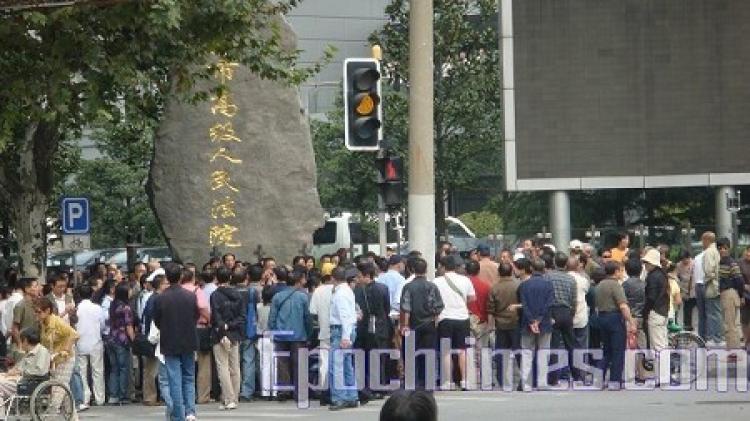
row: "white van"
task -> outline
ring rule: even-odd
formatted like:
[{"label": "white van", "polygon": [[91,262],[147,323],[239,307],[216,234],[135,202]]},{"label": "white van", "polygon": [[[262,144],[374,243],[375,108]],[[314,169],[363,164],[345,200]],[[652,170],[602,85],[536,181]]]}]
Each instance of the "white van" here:
[{"label": "white van", "polygon": [[[341,216],[328,218],[324,226],[316,231],[313,236],[313,242],[312,255],[317,259],[326,254],[334,254],[340,249],[349,249],[353,247],[355,255],[362,254],[364,249],[361,239],[362,235],[360,223],[351,222],[351,215],[346,213]],[[478,242],[474,234],[462,221],[454,217],[446,217],[448,240],[462,252],[476,247]],[[379,244],[369,243],[367,249],[379,255],[385,255],[381,253]],[[403,243],[401,249],[402,254],[408,252],[408,243]],[[387,246],[396,249],[396,243],[388,243]]]}]

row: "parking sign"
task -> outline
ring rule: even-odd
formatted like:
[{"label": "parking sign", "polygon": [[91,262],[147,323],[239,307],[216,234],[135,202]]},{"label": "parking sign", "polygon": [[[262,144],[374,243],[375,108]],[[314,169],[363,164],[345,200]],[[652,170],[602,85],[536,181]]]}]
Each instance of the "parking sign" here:
[{"label": "parking sign", "polygon": [[88,198],[75,198],[70,197],[62,199],[62,229],[64,234],[88,234],[90,230],[90,210]]}]

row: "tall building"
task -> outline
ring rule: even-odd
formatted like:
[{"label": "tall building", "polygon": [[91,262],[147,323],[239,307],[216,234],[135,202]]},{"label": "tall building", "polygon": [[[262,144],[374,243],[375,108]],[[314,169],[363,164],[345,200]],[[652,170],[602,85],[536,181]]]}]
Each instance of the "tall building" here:
[{"label": "tall building", "polygon": [[341,89],[343,59],[350,57],[370,57],[372,52],[367,38],[386,23],[385,7],[391,2],[387,0],[311,0],[304,1],[288,15],[287,19],[297,34],[298,40],[298,49],[302,50],[300,61],[302,65],[309,65],[320,59],[328,45],[335,47],[337,51],[332,61],[323,68],[321,72],[303,84],[300,89],[303,105],[312,118],[325,118],[325,113],[331,110]]}]

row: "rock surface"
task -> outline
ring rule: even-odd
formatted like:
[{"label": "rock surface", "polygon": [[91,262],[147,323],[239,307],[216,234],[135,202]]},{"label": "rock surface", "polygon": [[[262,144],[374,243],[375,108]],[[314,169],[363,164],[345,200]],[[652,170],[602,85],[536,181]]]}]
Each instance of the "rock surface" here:
[{"label": "rock surface", "polygon": [[[312,232],[325,222],[316,186],[316,171],[309,124],[301,109],[298,90],[270,81],[262,80],[243,67],[233,67],[233,78],[228,82],[230,97],[238,110],[232,118],[211,112],[212,100],[194,105],[174,100],[167,105],[164,119],[155,142],[155,154],[151,164],[149,195],[169,245],[178,260],[200,264],[206,262],[213,250],[209,233],[213,227],[236,227],[230,238],[215,237],[217,253],[233,252],[242,260],[256,260],[258,247],[285,264],[304,247],[312,247]],[[209,132],[217,123],[224,124],[230,121],[238,140],[212,141]],[[234,190],[226,186],[214,190],[217,171],[225,171]],[[211,162],[212,156],[223,146],[235,163],[220,157]],[[216,207],[227,198],[234,202],[232,207]],[[215,85],[217,81],[206,81],[198,90]]]}]

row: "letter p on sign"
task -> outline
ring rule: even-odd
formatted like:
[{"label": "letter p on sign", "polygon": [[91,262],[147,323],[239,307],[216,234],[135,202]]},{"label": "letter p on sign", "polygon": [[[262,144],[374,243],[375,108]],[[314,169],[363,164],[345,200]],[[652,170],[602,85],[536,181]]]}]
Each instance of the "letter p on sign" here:
[{"label": "letter p on sign", "polygon": [[64,234],[88,234],[90,230],[90,210],[88,198],[64,198],[62,201],[62,229]]}]

